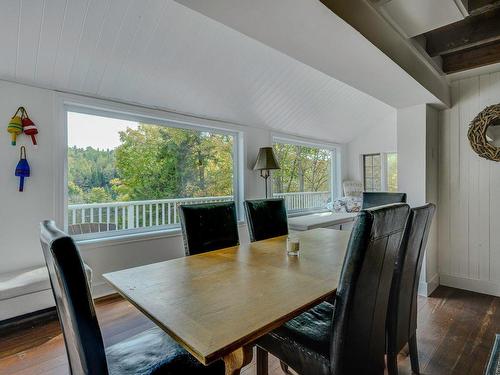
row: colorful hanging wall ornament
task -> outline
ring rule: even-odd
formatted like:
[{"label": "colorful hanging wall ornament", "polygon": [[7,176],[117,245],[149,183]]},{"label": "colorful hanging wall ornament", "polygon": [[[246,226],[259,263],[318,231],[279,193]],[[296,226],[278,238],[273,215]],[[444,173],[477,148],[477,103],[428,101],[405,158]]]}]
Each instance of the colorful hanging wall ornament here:
[{"label": "colorful hanging wall ornament", "polygon": [[30,136],[32,141],[33,145],[37,146],[37,143],[35,135],[38,134],[38,130],[33,122],[29,117],[27,112],[24,107],[20,107],[22,110],[23,115],[22,116],[22,125],[23,131],[25,134]]},{"label": "colorful hanging wall ornament", "polygon": [[12,117],[7,128],[7,130],[11,135],[11,144],[15,146],[16,145],[16,141],[17,135],[21,134],[23,130],[22,125],[23,107],[19,107],[15,113]]},{"label": "colorful hanging wall ornament", "polygon": [[28,162],[26,158],[26,150],[24,146],[23,145],[20,149],[20,159],[16,167],[15,174],[15,176],[20,177],[19,190],[21,193],[24,189],[24,178],[29,177],[30,175],[30,168]]}]

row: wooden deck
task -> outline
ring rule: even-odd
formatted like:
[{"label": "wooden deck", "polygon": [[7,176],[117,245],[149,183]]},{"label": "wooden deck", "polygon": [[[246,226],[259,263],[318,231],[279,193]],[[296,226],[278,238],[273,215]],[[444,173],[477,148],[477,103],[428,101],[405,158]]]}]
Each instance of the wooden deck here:
[{"label": "wooden deck", "polygon": [[[500,331],[500,298],[440,286],[430,298],[419,298],[419,321],[418,338],[420,365],[422,374],[482,374],[492,345],[495,333]],[[52,321],[17,332],[7,334],[0,332],[0,374],[5,375],[15,374],[20,375],[49,374],[53,375],[68,374],[66,354],[58,322]],[[119,297],[115,296],[97,301],[97,312],[106,345],[112,345],[149,327],[153,324],[134,307]],[[399,362],[400,374],[411,374],[409,360],[403,353]],[[270,357],[270,374],[275,375],[282,374],[277,359]],[[245,375],[255,374],[255,364],[253,363],[241,372]]]}]

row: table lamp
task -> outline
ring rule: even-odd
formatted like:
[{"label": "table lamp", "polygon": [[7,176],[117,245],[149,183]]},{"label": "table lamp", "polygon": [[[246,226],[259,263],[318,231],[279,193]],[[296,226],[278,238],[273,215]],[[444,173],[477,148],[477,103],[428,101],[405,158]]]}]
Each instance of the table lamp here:
[{"label": "table lamp", "polygon": [[270,170],[281,169],[275,155],[272,147],[261,147],[259,150],[258,156],[255,164],[253,170],[260,170],[260,176],[265,179],[265,184],[266,200],[268,197],[268,179],[270,175]]}]

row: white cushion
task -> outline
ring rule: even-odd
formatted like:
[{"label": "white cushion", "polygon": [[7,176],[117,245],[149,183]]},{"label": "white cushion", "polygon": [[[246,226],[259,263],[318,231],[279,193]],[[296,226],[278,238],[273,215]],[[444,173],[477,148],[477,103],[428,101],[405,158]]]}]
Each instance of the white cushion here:
[{"label": "white cushion", "polygon": [[[8,273],[0,274],[0,301],[28,294],[46,290],[51,288],[47,268],[43,266],[41,267],[30,268]],[[91,268],[86,265],[85,266],[86,275],[90,287],[91,286],[92,272]]]}]

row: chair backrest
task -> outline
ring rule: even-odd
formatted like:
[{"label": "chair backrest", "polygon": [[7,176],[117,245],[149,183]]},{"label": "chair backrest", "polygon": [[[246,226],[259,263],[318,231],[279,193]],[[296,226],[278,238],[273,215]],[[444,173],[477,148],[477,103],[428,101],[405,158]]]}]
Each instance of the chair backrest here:
[{"label": "chair backrest", "polygon": [[401,247],[397,257],[394,276],[391,291],[387,323],[388,341],[388,349],[396,353],[408,342],[410,337],[416,332],[417,324],[417,300],[418,288],[422,264],[432,221],[435,210],[435,205],[430,203],[422,207],[412,208],[408,220],[401,244]]},{"label": "chair backrest", "polygon": [[351,233],[335,299],[335,307],[333,317],[330,353],[332,374],[384,374],[385,332],[388,303],[396,256],[399,248],[409,211],[409,206],[405,204],[394,204],[371,210],[364,210],[360,212]]},{"label": "chair backrest", "polygon": [[288,233],[288,226],[287,213],[284,199],[267,199],[263,200],[248,200],[244,202],[245,210],[250,238],[252,242],[289,234]]},{"label": "chair backrest", "polygon": [[362,209],[366,209],[394,203],[406,203],[407,197],[406,193],[392,192],[363,192],[362,199]]},{"label": "chair backrest", "polygon": [[185,251],[186,255],[192,255],[238,245],[239,241],[237,222],[236,207],[234,202],[222,202],[220,203],[207,203],[187,205],[181,205],[179,208]]},{"label": "chair backrest", "polygon": [[360,181],[358,181],[347,180],[343,182],[343,186],[344,196],[347,197],[361,197],[363,190],[363,183]]},{"label": "chair backrest", "polygon": [[61,231],[57,229],[53,221],[43,221],[41,225],[41,232],[40,239],[47,267],[58,314],[62,328],[71,374],[108,374],[107,365],[104,346],[84,268],[78,249],[71,238]]}]

